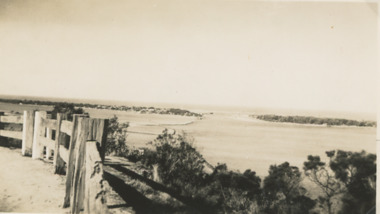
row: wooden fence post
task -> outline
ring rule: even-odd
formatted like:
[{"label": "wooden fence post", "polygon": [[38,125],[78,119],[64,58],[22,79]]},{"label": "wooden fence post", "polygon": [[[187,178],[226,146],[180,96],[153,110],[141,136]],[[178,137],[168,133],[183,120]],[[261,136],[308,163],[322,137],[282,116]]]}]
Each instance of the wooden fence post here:
[{"label": "wooden fence post", "polygon": [[[52,152],[55,149],[51,146],[53,145],[47,145],[46,148],[45,160],[49,160],[51,156]],[[52,128],[46,127],[46,138],[48,139],[52,139],[52,131],[54,130],[50,129]],[[53,116],[49,114],[48,116],[47,114],[47,119],[51,119],[51,116]]]},{"label": "wooden fence post", "polygon": [[57,124],[55,138],[55,146],[53,164],[55,169],[55,173],[58,174],[63,174],[65,165],[65,163],[61,157],[59,151],[61,143],[62,145],[66,139],[65,134],[60,131],[62,122],[62,120],[67,119],[67,114],[58,113],[57,116]]},{"label": "wooden fence post", "polygon": [[100,156],[100,153],[97,148],[97,141],[88,141],[86,144],[86,153],[85,157],[86,167],[85,195],[84,204],[84,209],[85,213],[90,214],[104,214],[108,212],[107,202],[106,197],[106,189],[108,185],[107,181],[105,181],[103,173],[103,167],[102,160]]},{"label": "wooden fence post", "polygon": [[33,155],[32,154],[33,139],[34,125],[35,112],[34,110],[30,110],[28,111],[24,111],[23,126],[22,148],[22,155],[24,156],[28,155],[29,156]]},{"label": "wooden fence post", "polygon": [[89,140],[95,140],[102,143],[105,145],[106,134],[105,130],[107,129],[108,121],[103,119],[82,118],[74,117],[73,128],[73,132],[71,136],[71,139],[69,151],[69,158],[67,171],[66,190],[66,194],[65,198],[64,207],[71,206],[71,213],[79,213],[84,207],[85,181],[85,174],[86,170],[85,163],[85,158],[86,142]]},{"label": "wooden fence post", "polygon": [[78,213],[82,210],[84,206],[83,201],[84,197],[85,181],[85,153],[87,137],[89,132],[89,118],[79,118],[79,129],[77,141],[75,151],[76,149],[76,160],[74,170],[73,183],[71,191],[70,198],[71,213]]},{"label": "wooden fence post", "polygon": [[105,155],[106,146],[107,136],[107,130],[109,122],[109,120],[107,119],[102,119],[90,118],[90,126],[89,135],[87,138],[87,140],[92,141],[96,141],[100,143],[100,156],[102,160],[103,161],[104,161]]},{"label": "wooden fence post", "polygon": [[33,139],[32,160],[33,159],[43,158],[43,146],[39,140],[40,136],[44,136],[45,134],[45,129],[42,125],[42,119],[40,118],[46,118],[47,113],[45,112],[47,111],[37,111],[35,114],[35,115],[34,134]]},{"label": "wooden fence post", "polygon": [[80,123],[82,123],[81,117],[83,117],[86,115],[73,115],[73,127],[71,136],[70,140],[69,151],[67,167],[66,178],[66,191],[63,205],[63,209],[70,206],[70,197],[73,184],[75,167],[76,159],[77,154],[76,156],[77,151],[75,150],[77,141],[79,136],[79,130],[81,126]]}]

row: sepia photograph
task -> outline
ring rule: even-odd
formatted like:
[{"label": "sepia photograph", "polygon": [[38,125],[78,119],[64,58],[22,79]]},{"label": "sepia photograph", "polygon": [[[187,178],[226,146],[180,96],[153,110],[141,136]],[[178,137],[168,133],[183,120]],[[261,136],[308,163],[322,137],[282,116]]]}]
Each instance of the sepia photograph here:
[{"label": "sepia photograph", "polygon": [[380,135],[376,119],[380,117],[379,68],[379,1],[307,0],[274,1],[252,0],[0,0],[0,213],[179,214],[376,214],[377,151]]}]

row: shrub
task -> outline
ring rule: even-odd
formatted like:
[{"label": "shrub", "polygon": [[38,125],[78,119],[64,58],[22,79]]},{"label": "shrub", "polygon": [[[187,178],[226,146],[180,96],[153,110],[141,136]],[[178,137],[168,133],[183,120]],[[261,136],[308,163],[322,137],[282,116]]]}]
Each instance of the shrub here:
[{"label": "shrub", "polygon": [[192,139],[184,133],[179,134],[173,131],[164,130],[152,143],[156,149],[152,150],[145,150],[140,160],[144,164],[148,166],[158,165],[158,173],[163,184],[169,187],[196,204],[197,208],[206,213],[257,213],[258,209],[257,200],[260,196],[261,191],[260,186],[261,179],[252,170],[247,170],[243,173],[236,172],[228,170],[226,164],[218,165],[210,175],[204,171],[206,162],[202,156],[192,145]]},{"label": "shrub", "polygon": [[174,130],[171,134],[166,128],[161,135],[160,135],[152,142],[155,147],[155,153],[148,152],[146,157],[150,159],[144,159],[144,163],[151,165],[158,164],[159,175],[162,181],[162,182],[179,191],[183,189],[184,185],[199,186],[201,185],[204,174],[203,170],[205,161],[199,152],[191,144],[191,139],[187,137],[185,133],[177,134]]},{"label": "shrub", "polygon": [[121,124],[118,122],[118,118],[115,116],[109,120],[109,124],[107,132],[107,142],[105,150],[105,154],[108,155],[123,156],[127,156],[128,152],[128,148],[126,144],[126,129],[128,128],[129,124],[130,123],[125,123]]}]

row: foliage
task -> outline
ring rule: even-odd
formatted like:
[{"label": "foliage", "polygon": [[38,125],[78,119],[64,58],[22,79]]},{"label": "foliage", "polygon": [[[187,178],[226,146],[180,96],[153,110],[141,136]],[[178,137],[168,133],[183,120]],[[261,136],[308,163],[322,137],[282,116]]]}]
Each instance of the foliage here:
[{"label": "foliage", "polygon": [[120,124],[118,121],[118,119],[115,114],[115,116],[109,120],[108,128],[107,133],[107,142],[105,150],[105,154],[108,155],[125,156],[128,152],[128,148],[126,144],[126,129],[128,128],[129,124],[130,123],[126,123]]},{"label": "foliage", "polygon": [[345,125],[350,126],[371,127],[375,127],[377,122],[373,121],[360,121],[344,119],[336,118],[322,118],[307,116],[292,116],[270,115],[257,115],[255,116],[251,116],[258,119],[266,121],[277,122],[286,122],[290,123],[307,124],[311,124],[322,125],[324,124],[330,126],[338,126]]},{"label": "foliage", "polygon": [[308,161],[304,163],[305,174],[323,190],[324,195],[319,198],[319,202],[326,207],[328,213],[337,213],[332,208],[333,201],[334,197],[336,199],[339,194],[339,199],[342,203],[340,213],[366,213],[375,206],[376,192],[376,155],[372,154],[368,154],[363,151],[361,152],[349,152],[340,150],[336,151],[327,151],[326,154],[330,160],[328,166],[325,163],[321,161],[319,156],[308,156]]},{"label": "foliage", "polygon": [[146,149],[142,151],[129,152],[129,158],[141,162],[147,166],[157,165],[160,182],[185,198],[189,204],[194,204],[204,213],[240,213],[295,214],[312,213],[317,202],[325,208],[327,213],[338,213],[337,207],[332,206],[333,199],[343,203],[341,213],[364,213],[374,206],[375,190],[376,156],[371,154],[339,151],[330,151],[326,153],[330,160],[328,164],[322,162],[319,156],[309,156],[303,167],[306,176],[321,188],[323,195],[316,200],[309,199],[307,190],[302,184],[302,172],[296,167],[291,165],[287,162],[277,165],[270,166],[269,175],[264,178],[262,187],[261,180],[254,171],[247,170],[243,173],[229,170],[226,164],[220,164],[213,168],[213,173],[206,173],[206,161],[202,156],[192,145],[192,140],[184,133],[177,133],[173,131],[164,130],[152,143],[154,149]]},{"label": "foliage", "polygon": [[55,104],[52,113],[52,117],[55,118],[56,118],[57,113],[60,113],[67,114],[68,119],[71,120],[73,119],[73,115],[76,114],[83,114],[85,113],[83,109],[81,108],[77,108],[71,103],[57,103],[59,104]]},{"label": "foliage", "polygon": [[133,159],[140,159],[146,166],[158,165],[158,173],[163,184],[169,187],[196,204],[199,209],[207,213],[257,213],[258,209],[257,200],[261,192],[260,186],[261,180],[253,171],[247,170],[243,173],[236,172],[228,170],[225,164],[216,166],[211,174],[207,174],[205,171],[206,162],[202,156],[192,145],[192,140],[184,133],[179,134],[174,131],[164,130],[152,143],[156,149],[152,150],[144,150],[143,155],[138,158],[133,154]]},{"label": "foliage", "polygon": [[304,167],[305,175],[321,189],[324,195],[318,198],[319,204],[326,209],[328,214],[334,213],[333,206],[333,200],[339,195],[346,191],[344,184],[339,180],[335,178],[335,174],[328,168],[326,167],[326,163],[321,161],[320,156],[316,156],[308,155],[308,161],[304,163]]},{"label": "foliage", "polygon": [[301,173],[298,168],[290,165],[287,161],[282,164],[277,166],[275,165],[271,165],[269,171],[269,175],[264,179],[264,183],[263,192],[264,192],[262,201],[264,213],[282,213],[286,214],[307,213],[315,206],[315,201],[314,201],[306,196],[306,190],[301,184]]},{"label": "foliage", "polygon": [[350,152],[340,150],[336,151],[325,152],[330,159],[330,168],[335,172],[335,177],[345,184],[347,190],[342,199],[343,205],[341,213],[366,213],[375,206],[376,202],[376,154],[368,154],[364,151],[360,152]]},{"label": "foliage", "polygon": [[[259,208],[257,202],[258,198],[260,198],[261,190],[260,186],[261,180],[256,174],[256,173],[250,170],[247,170],[243,173],[236,172],[228,170],[226,164],[222,164],[215,167],[214,172],[206,179],[206,183],[209,188],[206,190],[207,195],[216,198],[218,202],[217,205],[219,212],[230,213],[259,213]],[[203,196],[206,198],[207,196]]]},{"label": "foliage", "polygon": [[193,147],[189,141],[189,139],[184,133],[180,134],[172,133],[165,129],[162,134],[157,137],[153,142],[155,149],[155,157],[150,159],[151,164],[158,164],[159,168],[159,175],[163,182],[167,184],[171,187],[177,190],[183,189],[184,185],[185,184],[197,187],[201,185],[203,176],[204,163],[205,161],[198,151]]},{"label": "foliage", "polygon": [[318,198],[318,201],[321,206],[326,209],[328,214],[335,213],[333,209],[333,200],[339,195],[346,191],[344,184],[340,180],[336,178],[334,172],[327,168],[326,163],[321,161],[319,156],[315,156],[309,155],[308,157],[308,161],[304,163],[304,167],[305,175],[321,189],[324,195]]}]

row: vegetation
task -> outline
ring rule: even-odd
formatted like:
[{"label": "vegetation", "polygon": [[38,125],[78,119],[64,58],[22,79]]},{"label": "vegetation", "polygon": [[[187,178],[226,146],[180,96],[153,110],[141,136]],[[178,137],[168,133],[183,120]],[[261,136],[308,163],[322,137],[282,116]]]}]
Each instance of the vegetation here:
[{"label": "vegetation", "polygon": [[[326,163],[321,161],[319,156],[315,156],[309,155],[308,157],[308,161],[304,163],[304,167],[305,175],[322,190],[323,195],[318,198],[319,204],[324,211],[329,214],[336,213],[333,206],[335,200],[335,203],[339,201],[338,197],[346,191],[344,184],[340,180],[336,178],[334,172],[326,166]],[[336,203],[334,207],[337,207]]]},{"label": "vegetation", "polygon": [[38,100],[16,99],[8,99],[0,98],[0,102],[18,104],[30,104],[37,105],[60,106],[72,106],[78,108],[104,109],[124,111],[133,111],[138,112],[144,114],[163,114],[178,115],[187,116],[202,117],[202,114],[197,113],[186,110],[174,108],[168,108],[170,109],[162,108],[149,107],[131,106],[133,107],[126,106],[106,105],[102,105],[86,103],[74,103],[62,102],[44,101]]},{"label": "vegetation", "polygon": [[110,155],[123,156],[128,153],[129,150],[126,144],[126,129],[128,128],[129,124],[130,123],[124,123],[120,124],[116,115],[114,115],[114,117],[109,120],[108,128],[107,133],[107,142],[105,150],[105,155]]},{"label": "vegetation", "polygon": [[74,114],[86,114],[82,108],[77,108],[71,103],[57,103],[59,104],[55,104],[51,113],[53,118],[55,118],[57,117],[57,113],[60,113],[67,114],[68,120],[72,120]]},{"label": "vegetation", "polygon": [[[257,203],[255,202],[258,198],[260,193],[260,185],[261,179],[253,172],[249,170],[243,173],[235,172],[228,170],[226,164],[221,164],[214,168],[212,174],[206,173],[205,169],[209,165],[198,151],[192,146],[191,139],[184,133],[177,133],[174,131],[164,130],[164,132],[153,141],[154,150],[145,149],[144,152],[136,156],[137,152],[130,156],[134,161],[139,161],[149,168],[154,165],[158,165],[158,175],[151,174],[154,180],[158,180],[181,197],[185,199],[187,203],[192,204],[198,208],[201,213],[257,213]],[[157,175],[159,179],[155,178]]]},{"label": "vegetation", "polygon": [[[152,142],[154,149],[144,149],[144,152],[129,151],[127,157],[134,161],[138,161],[147,167],[157,166],[158,174],[150,173],[151,178],[161,183],[194,205],[203,213],[256,213],[273,214],[334,213],[366,213],[375,205],[376,173],[376,155],[363,152],[331,151],[326,152],[329,163],[322,162],[319,156],[313,156],[309,155],[302,171],[286,162],[279,165],[270,166],[268,175],[263,180],[249,169],[243,172],[228,170],[227,164],[219,164],[213,168],[211,173],[207,173],[207,162],[202,156],[192,145],[192,140],[185,134],[166,130]],[[310,193],[307,187],[303,186],[303,174],[322,190],[322,194],[316,199],[310,197]]]},{"label": "vegetation", "polygon": [[[184,133],[178,133],[173,130],[165,130],[152,143],[153,149],[134,150],[127,147],[126,142],[126,129],[129,124],[120,124],[116,116],[109,120],[107,155],[117,155],[127,157],[129,160],[142,163],[151,172],[144,175],[162,184],[169,189],[172,195],[189,205],[196,208],[200,213],[255,213],[272,214],[335,213],[339,214],[348,213],[366,213],[375,206],[376,192],[376,155],[363,152],[333,151],[327,151],[328,163],[322,162],[320,157],[309,155],[304,163],[303,172],[286,162],[278,165],[270,165],[269,174],[262,180],[255,172],[248,169],[243,172],[229,170],[226,164],[219,164],[210,170],[205,170],[210,167],[207,162],[192,144],[192,139]],[[310,193],[307,187],[303,186],[303,174],[322,190],[320,195],[315,199],[310,198]]]},{"label": "vegetation", "polygon": [[292,116],[270,115],[251,115],[251,117],[262,120],[266,121],[275,122],[285,122],[289,123],[306,124],[324,125],[333,126],[340,126],[344,125],[349,126],[372,127],[373,127],[377,126],[375,121],[360,121],[344,119],[334,118],[322,118],[307,116]]},{"label": "vegetation", "polygon": [[[325,207],[328,213],[366,213],[375,206],[376,194],[376,155],[372,154],[368,154],[364,151],[360,152],[350,152],[340,150],[336,151],[330,151],[326,152],[327,156],[330,160],[327,168],[325,163],[320,161],[320,156],[308,156],[308,161],[304,163],[305,174],[324,191],[324,195],[319,198],[320,204]],[[342,205],[340,211],[333,210],[332,207],[333,202],[332,199],[337,199],[337,195],[341,197]]]},{"label": "vegetation", "polygon": [[269,175],[264,179],[263,196],[263,209],[264,213],[292,214],[296,214],[308,213],[315,206],[316,202],[308,197],[306,195],[307,191],[301,184],[302,179],[301,174],[298,168],[294,166],[290,166],[289,162],[286,162],[277,166],[275,165],[270,166]]},{"label": "vegetation", "polygon": [[338,150],[338,151],[325,152],[330,159],[330,168],[335,174],[336,179],[337,179],[344,184],[347,191],[344,194],[342,199],[343,205],[340,213],[353,213],[367,213],[371,208],[375,206],[376,200],[376,154],[368,154],[364,151],[360,152],[350,152]]}]

